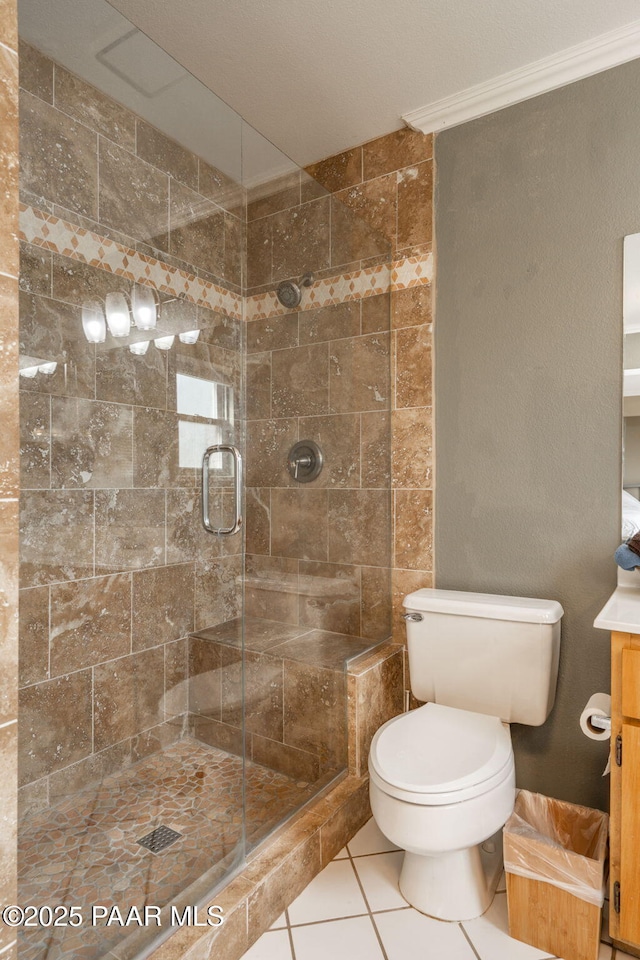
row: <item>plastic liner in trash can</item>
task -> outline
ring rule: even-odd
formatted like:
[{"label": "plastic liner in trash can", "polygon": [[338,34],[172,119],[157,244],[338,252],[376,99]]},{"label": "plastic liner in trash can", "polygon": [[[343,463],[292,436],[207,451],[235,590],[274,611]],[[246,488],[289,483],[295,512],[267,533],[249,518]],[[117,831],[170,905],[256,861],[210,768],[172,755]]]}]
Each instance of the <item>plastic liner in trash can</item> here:
[{"label": "plastic liner in trash can", "polygon": [[521,790],[517,796],[514,811],[503,829],[505,872],[525,878],[548,883],[598,907],[602,907],[604,899],[604,868],[608,830],[608,815],[600,811]]},{"label": "plastic liner in trash can", "polygon": [[521,790],[516,800],[514,812],[504,826],[504,863],[507,874],[507,901],[509,909],[509,935],[565,960],[598,960],[607,850],[608,815],[599,811]]}]

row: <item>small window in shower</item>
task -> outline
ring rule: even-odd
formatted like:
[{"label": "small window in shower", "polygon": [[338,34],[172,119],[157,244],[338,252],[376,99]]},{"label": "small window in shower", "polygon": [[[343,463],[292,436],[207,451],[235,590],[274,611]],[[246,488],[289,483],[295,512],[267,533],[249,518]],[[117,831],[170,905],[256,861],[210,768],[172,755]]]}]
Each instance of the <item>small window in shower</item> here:
[{"label": "small window in shower", "polygon": [[[178,428],[179,432],[179,464],[181,468],[201,468],[204,451],[211,445],[224,442],[233,421],[233,388],[227,384],[178,373],[176,377],[177,403],[177,411],[180,416]],[[210,458],[210,469],[222,477],[230,474],[230,465],[227,458],[223,458],[222,454],[216,454]]]},{"label": "small window in shower", "polygon": [[181,414],[229,422],[233,421],[233,389],[227,384],[177,373],[176,377],[177,393],[177,412]]}]

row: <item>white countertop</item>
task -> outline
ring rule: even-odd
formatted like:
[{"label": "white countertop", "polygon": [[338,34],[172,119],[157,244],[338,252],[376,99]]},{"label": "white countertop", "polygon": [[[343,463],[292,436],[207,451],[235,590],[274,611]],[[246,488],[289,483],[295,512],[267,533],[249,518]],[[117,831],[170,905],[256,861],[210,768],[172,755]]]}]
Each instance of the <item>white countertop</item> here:
[{"label": "white countertop", "polygon": [[594,626],[605,630],[640,634],[640,584],[636,586],[618,586],[594,621]]}]

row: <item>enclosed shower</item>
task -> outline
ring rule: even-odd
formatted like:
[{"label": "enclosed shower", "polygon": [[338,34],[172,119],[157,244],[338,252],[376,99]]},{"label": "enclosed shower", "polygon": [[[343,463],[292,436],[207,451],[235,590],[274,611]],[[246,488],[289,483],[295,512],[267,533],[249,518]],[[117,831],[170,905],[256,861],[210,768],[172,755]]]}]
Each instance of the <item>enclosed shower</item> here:
[{"label": "enclosed shower", "polygon": [[[282,822],[346,771],[347,762],[347,663],[390,635],[390,389],[389,250],[386,242],[103,0],[20,0],[21,263],[20,342],[21,493],[19,901],[25,905],[117,909],[195,905],[211,895]],[[97,924],[37,925],[20,933],[20,960],[147,956],[160,930],[107,925],[103,915]]]}]

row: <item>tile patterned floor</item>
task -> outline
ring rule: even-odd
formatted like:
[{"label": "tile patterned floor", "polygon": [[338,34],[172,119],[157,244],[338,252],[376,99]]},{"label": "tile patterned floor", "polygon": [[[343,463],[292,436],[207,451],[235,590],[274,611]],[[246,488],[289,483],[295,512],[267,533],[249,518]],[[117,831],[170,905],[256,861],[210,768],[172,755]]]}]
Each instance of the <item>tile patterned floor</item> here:
[{"label": "tile patterned floor", "polygon": [[[210,890],[241,853],[242,836],[242,759],[186,738],[119,774],[105,779],[100,786],[63,802],[22,822],[19,845],[19,900],[20,904],[117,905],[124,907],[176,903],[185,889],[202,877]],[[313,785],[295,781],[249,761],[246,766],[247,843],[256,842],[314,792]],[[94,960],[123,938],[122,929],[84,926],[80,928],[37,929],[20,941],[20,960]],[[173,845],[155,856],[135,842],[161,823],[184,835]]]},{"label": "tile patterned floor", "polygon": [[[506,893],[503,879],[490,909],[480,918],[462,923],[447,923],[428,918],[409,906],[400,895],[397,884],[403,854],[381,834],[371,819],[325,869],[317,876],[265,934],[244,955],[243,960],[339,960],[542,960],[550,955],[508,936]],[[599,960],[633,960],[604,941],[600,947]]]}]

